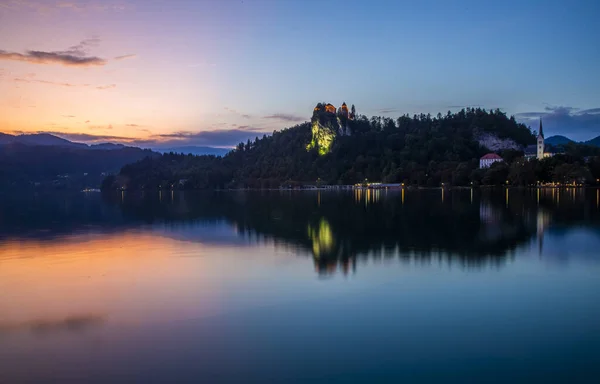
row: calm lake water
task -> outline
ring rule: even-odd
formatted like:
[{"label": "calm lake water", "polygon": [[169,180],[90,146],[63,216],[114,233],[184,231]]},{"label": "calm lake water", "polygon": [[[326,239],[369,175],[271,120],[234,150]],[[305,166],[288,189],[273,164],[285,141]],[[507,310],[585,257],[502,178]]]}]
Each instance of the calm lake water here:
[{"label": "calm lake water", "polygon": [[556,190],[307,192],[251,192],[82,194],[0,196],[0,382],[192,382],[196,383],[411,382],[542,382],[597,382],[600,370],[600,191],[593,189]]}]

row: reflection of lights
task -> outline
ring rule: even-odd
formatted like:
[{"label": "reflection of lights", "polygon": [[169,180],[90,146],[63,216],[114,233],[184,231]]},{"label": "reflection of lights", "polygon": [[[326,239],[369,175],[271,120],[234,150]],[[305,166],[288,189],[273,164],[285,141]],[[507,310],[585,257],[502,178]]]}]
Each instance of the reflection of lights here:
[{"label": "reflection of lights", "polygon": [[332,231],[328,221],[323,217],[318,224],[317,228],[313,228],[309,223],[308,230],[308,235],[312,243],[314,257],[318,259],[322,253],[330,252],[333,248],[334,244],[334,239]]},{"label": "reflection of lights", "polygon": [[508,208],[509,202],[509,191],[507,187],[506,192],[506,205]]},{"label": "reflection of lights", "polygon": [[405,192],[404,187],[401,192],[402,201],[402,205],[404,205],[405,197]]},{"label": "reflection of lights", "polygon": [[[442,188],[441,193],[441,197],[443,203],[444,201],[444,188]],[[442,184],[443,186],[443,183]]]}]

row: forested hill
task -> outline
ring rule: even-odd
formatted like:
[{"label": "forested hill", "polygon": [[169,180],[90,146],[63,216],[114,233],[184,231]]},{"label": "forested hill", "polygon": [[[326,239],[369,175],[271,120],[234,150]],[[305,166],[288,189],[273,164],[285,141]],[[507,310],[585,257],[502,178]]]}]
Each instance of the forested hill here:
[{"label": "forested hill", "polygon": [[148,156],[159,155],[149,150],[131,147],[117,147],[113,149],[101,149],[89,150],[85,145],[79,146],[27,145],[20,143],[12,143],[0,146],[0,191],[17,188],[75,188],[98,187],[107,173],[118,172],[123,165],[140,160]]},{"label": "forested hill", "polygon": [[[231,188],[248,187],[254,188],[277,187],[283,183],[290,184],[295,182],[314,183],[319,180],[324,183],[337,184],[351,184],[365,180],[391,182],[406,182],[421,185],[437,185],[444,181],[467,182],[470,173],[479,166],[478,159],[490,150],[480,145],[478,139],[482,134],[492,135],[516,143],[519,147],[535,143],[535,138],[528,128],[498,110],[467,109],[457,112],[434,116],[428,115],[402,116],[397,119],[361,116],[348,122],[350,134],[337,136],[326,154],[316,148],[308,149],[314,134],[315,124],[305,123],[239,145],[224,157],[164,154],[159,157],[145,159],[123,167],[118,176],[107,178],[102,186],[106,188],[123,187],[131,189],[150,188]],[[508,152],[507,157],[516,155]]]}]

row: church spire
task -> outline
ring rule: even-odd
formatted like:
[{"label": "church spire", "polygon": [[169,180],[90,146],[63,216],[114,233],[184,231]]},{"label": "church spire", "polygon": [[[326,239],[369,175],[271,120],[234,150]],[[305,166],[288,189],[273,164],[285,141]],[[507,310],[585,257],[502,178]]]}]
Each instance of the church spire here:
[{"label": "church spire", "polygon": [[540,136],[543,137],[544,137],[542,124],[542,120],[540,117],[539,133]]}]

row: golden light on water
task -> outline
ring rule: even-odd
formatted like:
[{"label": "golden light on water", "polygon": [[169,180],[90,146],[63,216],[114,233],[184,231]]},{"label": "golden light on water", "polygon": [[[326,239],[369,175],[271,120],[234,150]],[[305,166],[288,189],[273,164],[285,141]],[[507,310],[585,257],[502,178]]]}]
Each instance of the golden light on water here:
[{"label": "golden light on water", "polygon": [[[201,257],[215,252],[215,246],[177,240],[150,233],[126,232],[121,233],[94,235],[75,235],[53,241],[6,241],[0,244],[0,330],[54,330],[86,324],[100,327],[103,323],[132,324],[186,319],[215,315],[223,310],[219,301],[220,290],[219,279],[243,279],[245,267],[240,266],[235,247],[219,246],[219,258]],[[326,223],[320,232],[321,246],[326,248],[332,239]],[[248,252],[265,257],[264,250],[250,248]]]}]

